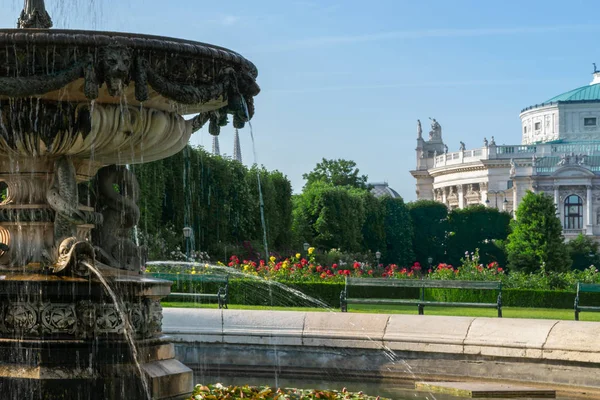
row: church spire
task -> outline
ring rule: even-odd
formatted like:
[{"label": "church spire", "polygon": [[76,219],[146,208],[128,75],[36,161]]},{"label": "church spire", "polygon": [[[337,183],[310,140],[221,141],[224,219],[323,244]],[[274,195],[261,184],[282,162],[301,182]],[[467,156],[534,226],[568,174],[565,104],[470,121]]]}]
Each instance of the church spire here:
[{"label": "church spire", "polygon": [[242,158],[240,142],[238,129],[236,127],[235,131],[234,142],[233,159],[242,163]]},{"label": "church spire", "polygon": [[219,140],[217,135],[216,135],[214,136],[213,137],[212,150],[212,154],[215,155],[220,155],[220,151]]}]

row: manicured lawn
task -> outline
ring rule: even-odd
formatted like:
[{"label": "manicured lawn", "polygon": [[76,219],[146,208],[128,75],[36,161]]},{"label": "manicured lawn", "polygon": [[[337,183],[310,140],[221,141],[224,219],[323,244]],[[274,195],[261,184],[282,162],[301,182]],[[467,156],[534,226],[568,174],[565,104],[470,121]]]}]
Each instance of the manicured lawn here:
[{"label": "manicured lawn", "polygon": [[[572,309],[521,308],[513,307],[503,307],[503,316],[506,318],[522,318],[541,319],[574,320],[574,313]],[[496,317],[498,312],[494,309],[462,308],[453,307],[425,307],[425,315],[465,316],[476,317]],[[366,313],[405,314],[417,314],[417,308],[410,306],[388,306],[366,305],[351,305],[349,312]],[[305,307],[287,307],[253,306],[229,304],[229,309],[262,310],[297,311],[319,311],[323,312],[332,311],[339,311],[339,309],[309,308]],[[217,308],[217,304],[206,304],[187,302],[162,302],[163,307],[190,308]],[[580,315],[580,321],[600,321],[600,313],[596,312],[582,312]]]}]

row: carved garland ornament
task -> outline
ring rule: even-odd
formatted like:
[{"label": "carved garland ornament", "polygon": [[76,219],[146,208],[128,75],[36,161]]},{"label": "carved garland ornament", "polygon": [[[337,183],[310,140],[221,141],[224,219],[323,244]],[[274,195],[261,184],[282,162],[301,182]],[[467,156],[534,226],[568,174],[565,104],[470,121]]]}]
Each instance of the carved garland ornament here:
[{"label": "carved garland ornament", "polygon": [[[125,325],[114,305],[110,304],[99,304],[83,301],[76,304],[64,303],[37,303],[17,302],[5,303],[0,306],[0,332],[3,336],[10,335],[40,336],[49,335],[62,335],[73,336],[77,338],[90,338],[101,335],[110,334],[123,335]],[[162,326],[162,308],[159,301],[146,299],[143,303],[124,302],[124,307],[136,336],[141,339],[155,336],[161,332]]]},{"label": "carved garland ornament", "polygon": [[[180,77],[196,77],[199,71],[192,60],[192,65],[172,60],[152,64],[141,55],[135,55],[131,48],[116,43],[101,47],[98,57],[89,54],[81,55],[77,61],[63,52],[63,64],[69,66],[49,74],[45,71],[39,75],[36,70],[31,76],[10,76],[0,77],[0,95],[15,98],[29,97],[44,94],[58,90],[80,78],[84,79],[84,94],[90,101],[99,97],[99,88],[105,83],[110,96],[120,96],[123,90],[131,81],[135,82],[135,99],[141,102],[149,99],[148,85],[162,96],[180,103],[193,105],[221,99],[227,101],[228,105],[218,110],[201,114],[196,117],[194,125],[197,130],[209,120],[211,134],[218,135],[221,127],[227,123],[227,114],[233,115],[234,128],[242,128],[254,115],[253,97],[261,91],[255,80],[254,71],[238,71],[224,63],[211,80],[204,77],[202,84],[198,79],[188,79],[196,82],[189,84],[180,82]],[[18,64],[11,53],[4,57],[0,56],[0,63],[9,66]]]}]

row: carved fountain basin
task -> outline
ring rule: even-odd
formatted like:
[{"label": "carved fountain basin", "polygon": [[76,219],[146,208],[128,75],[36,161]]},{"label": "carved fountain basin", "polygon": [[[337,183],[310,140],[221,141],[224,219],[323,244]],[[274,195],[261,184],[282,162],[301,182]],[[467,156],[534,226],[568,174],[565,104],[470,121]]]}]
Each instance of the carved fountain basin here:
[{"label": "carved fountain basin", "polygon": [[[109,32],[32,29],[0,29],[0,106],[2,113],[0,128],[0,153],[15,158],[37,158],[36,162],[48,162],[38,158],[68,155],[74,159],[80,179],[93,176],[100,166],[112,164],[128,164],[151,161],[171,156],[183,148],[194,130],[211,117],[214,121],[212,132],[217,134],[226,113],[233,114],[234,124],[241,127],[253,113],[253,98],[259,90],[255,82],[257,71],[252,63],[231,50],[198,42],[156,36]],[[180,116],[195,113],[205,114],[204,120],[186,121]]]}]

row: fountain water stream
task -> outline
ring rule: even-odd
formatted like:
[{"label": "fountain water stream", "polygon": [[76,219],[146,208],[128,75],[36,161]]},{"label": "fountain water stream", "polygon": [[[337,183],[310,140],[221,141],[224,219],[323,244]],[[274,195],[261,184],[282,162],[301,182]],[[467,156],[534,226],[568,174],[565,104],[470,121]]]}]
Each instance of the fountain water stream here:
[{"label": "fountain water stream", "polygon": [[[177,398],[192,390],[192,371],[174,359],[173,346],[162,336],[160,299],[168,294],[171,283],[139,275],[145,263],[146,250],[132,238],[139,218],[139,188],[131,165],[169,157],[185,148],[191,134],[207,124],[212,135],[218,134],[230,113],[235,127],[241,129],[254,113],[253,98],[259,92],[256,67],[237,53],[223,48],[179,39],[125,33],[54,30],[43,0],[26,0],[16,29],[0,29],[0,181],[7,186],[6,198],[0,205],[0,397],[8,399],[36,398],[47,399]],[[182,115],[197,114],[187,121]]]}]

